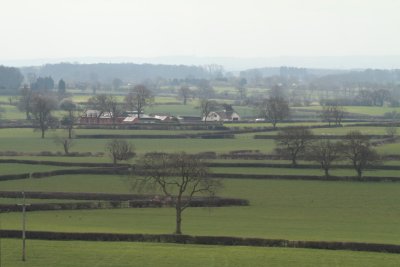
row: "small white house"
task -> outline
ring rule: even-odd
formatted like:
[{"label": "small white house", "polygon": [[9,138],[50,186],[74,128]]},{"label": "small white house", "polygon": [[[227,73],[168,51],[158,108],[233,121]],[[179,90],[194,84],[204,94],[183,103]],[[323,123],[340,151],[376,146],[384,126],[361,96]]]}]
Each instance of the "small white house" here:
[{"label": "small white house", "polygon": [[208,121],[226,122],[229,121],[240,121],[240,117],[239,114],[234,111],[214,111],[216,112],[212,112],[206,117],[208,118],[203,117],[203,121],[207,120]]}]

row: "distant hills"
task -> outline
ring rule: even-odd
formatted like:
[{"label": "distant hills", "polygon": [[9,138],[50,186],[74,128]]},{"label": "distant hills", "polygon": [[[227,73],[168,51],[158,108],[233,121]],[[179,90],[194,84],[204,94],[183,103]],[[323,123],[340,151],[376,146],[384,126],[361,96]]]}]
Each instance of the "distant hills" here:
[{"label": "distant hills", "polygon": [[53,64],[63,62],[86,64],[101,63],[132,63],[141,64],[145,63],[152,64],[196,66],[215,64],[222,65],[226,71],[238,72],[248,69],[271,67],[289,66],[301,68],[326,69],[400,69],[400,55],[389,55],[385,56],[312,56],[308,57],[302,56],[285,56],[250,58],[226,57],[207,57],[185,56],[173,56],[148,58],[132,57],[93,57],[71,58],[43,59],[19,60],[0,60],[0,65],[21,67],[26,66],[38,66],[46,64]]}]

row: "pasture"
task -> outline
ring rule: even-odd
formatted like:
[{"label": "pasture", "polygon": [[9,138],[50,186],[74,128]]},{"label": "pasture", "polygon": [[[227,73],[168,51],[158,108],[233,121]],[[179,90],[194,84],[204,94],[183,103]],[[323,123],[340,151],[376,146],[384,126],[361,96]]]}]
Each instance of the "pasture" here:
[{"label": "pasture", "polygon": [[266,267],[278,266],[285,267],[322,267],[335,266],[358,267],[380,267],[384,261],[386,267],[397,267],[400,260],[399,255],[394,254],[340,251],[332,251],[301,249],[264,248],[190,245],[142,243],[112,242],[45,241],[33,240],[27,240],[27,261],[23,263],[20,259],[21,252],[20,241],[9,239],[2,239],[2,262],[4,266],[27,267],[36,267],[49,266],[68,267],[72,266],[79,267],[93,266],[98,267],[114,266],[123,267],[151,267],[155,266],[166,267],[180,266],[195,267],[209,266],[214,267],[226,267],[230,266],[251,267],[255,266]]},{"label": "pasture", "polygon": [[[240,207],[206,208],[190,208],[183,215],[183,232],[192,235],[215,235],[270,238],[297,240],[349,241],[400,244],[400,211],[398,205],[400,198],[400,183],[379,183],[263,180],[242,179],[238,180],[224,179],[225,188],[217,194],[221,196],[244,198],[250,200],[250,206]],[[28,213],[28,230],[84,232],[153,233],[172,233],[174,225],[174,210],[170,208],[144,208],[142,209],[132,209],[57,211],[38,211]],[[0,182],[2,190],[18,191],[81,192],[124,193],[133,193],[130,187],[130,182],[127,177],[106,175],[65,175],[43,178]],[[2,229],[18,229],[21,214],[15,213],[2,214]]]},{"label": "pasture", "polygon": [[[252,237],[279,239],[319,241],[340,241],[395,244],[400,245],[400,207],[400,182],[354,182],[230,179],[223,179],[224,188],[217,192],[219,196],[248,199],[251,205],[213,208],[191,208],[183,213],[183,233],[193,235]],[[28,262],[22,265],[19,259],[19,241],[11,239],[2,239],[2,261],[5,266],[196,266],[380,266],[397,266],[400,259],[396,254],[298,249],[210,246],[114,242],[42,241],[28,240]],[[27,213],[27,230],[64,232],[139,233],[162,234],[174,232],[175,212],[173,208],[125,208],[119,209],[37,211]],[[0,159],[20,159],[71,162],[111,163],[110,159],[105,150],[105,144],[111,139],[76,138],[70,152],[92,152],[90,156],[69,157],[63,155],[61,146],[54,143],[53,135],[65,136],[66,132],[60,129],[48,131],[45,139],[41,139],[39,133],[27,128],[0,128],[0,152],[12,151],[19,152],[19,156],[1,156]],[[271,139],[255,139],[254,135],[274,135],[278,132],[269,129],[263,132],[236,133],[231,139],[160,139],[140,138],[128,139],[134,146],[138,155],[150,152],[175,152],[184,151],[188,153],[215,152],[217,156],[240,150],[250,150],[272,155],[275,149],[275,142]],[[0,181],[0,191],[80,192],[85,193],[118,193],[129,194],[138,193],[131,189],[132,177],[117,175],[61,175],[47,178]],[[248,167],[211,167],[212,173],[249,175],[256,174],[281,175],[324,175],[320,168]],[[76,128],[75,135],[180,135],[213,133],[213,130],[162,130],[86,129]],[[197,101],[191,101],[186,105],[182,105],[173,97],[156,98],[157,104],[146,109],[146,113],[165,113],[198,116]],[[74,167],[7,163],[0,163],[0,174],[4,175],[80,168]],[[352,130],[360,130],[363,134],[386,135],[385,127],[359,126],[344,123],[344,127],[312,129],[315,135],[343,135]],[[0,214],[1,229],[20,229],[21,215],[18,211]],[[264,127],[270,128],[270,123],[225,123],[226,127],[233,129],[260,130]],[[374,108],[348,107],[347,112],[378,116],[395,109],[387,108],[380,110]],[[286,160],[223,159],[218,158],[214,162],[227,163],[290,163]],[[24,114],[11,105],[3,105],[7,111],[3,115],[2,120],[24,120]],[[400,155],[400,143],[395,142],[377,146],[378,153]],[[364,176],[387,176],[400,178],[399,170],[367,170]],[[319,126],[327,123],[316,121],[279,123],[277,127],[296,126]],[[55,203],[74,202],[77,200],[43,199],[30,199],[27,203]],[[331,169],[332,176],[355,176],[354,169]],[[235,107],[242,116],[255,116],[252,107]],[[22,199],[0,198],[0,204],[11,204],[20,203]],[[74,102],[87,102],[87,96],[74,96]],[[38,156],[42,151],[60,152],[53,156]],[[383,165],[399,166],[398,160],[390,160]],[[299,108],[317,111],[319,107]],[[300,159],[299,164],[311,164]],[[220,92],[229,90],[221,87]]]}]

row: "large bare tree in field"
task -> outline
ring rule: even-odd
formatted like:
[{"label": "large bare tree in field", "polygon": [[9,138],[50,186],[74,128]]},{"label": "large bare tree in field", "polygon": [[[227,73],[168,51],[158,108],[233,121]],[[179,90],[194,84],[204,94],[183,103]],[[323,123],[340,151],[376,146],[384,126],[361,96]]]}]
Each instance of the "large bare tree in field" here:
[{"label": "large bare tree in field", "polygon": [[258,112],[259,116],[263,117],[267,121],[271,123],[272,123],[273,127],[276,128],[276,124],[280,121],[281,121],[289,117],[290,111],[288,103],[283,97],[277,96],[273,96],[269,98],[264,100],[256,105],[256,108]]},{"label": "large bare tree in field", "polygon": [[200,194],[210,197],[214,196],[216,192],[222,185],[220,181],[216,179],[210,178],[208,169],[200,158],[194,155],[190,155],[183,152],[174,154],[154,153],[146,154],[139,160],[135,170],[139,176],[134,176],[133,183],[134,190],[159,190],[167,197],[171,199],[175,206],[176,216],[176,223],[175,234],[182,234],[181,226],[182,222],[182,212],[188,208],[193,197]]},{"label": "large bare tree in field", "polygon": [[61,109],[67,112],[67,115],[62,118],[61,123],[68,131],[68,138],[70,139],[72,138],[73,128],[76,121],[76,115],[75,113],[77,109],[77,105],[70,99],[64,99],[60,104],[60,109]]},{"label": "large bare tree in field", "polygon": [[340,126],[345,113],[343,106],[333,103],[332,104],[328,104],[323,106],[322,109],[320,116],[321,116],[322,120],[328,122],[328,123],[330,127],[333,122],[336,126]]},{"label": "large bare tree in field", "polygon": [[24,87],[20,92],[21,96],[19,98],[18,105],[18,109],[25,112],[26,118],[27,120],[31,119],[31,115],[30,117],[31,111],[31,101],[33,98],[35,94],[32,90],[26,87]]},{"label": "large bare tree in field", "polygon": [[57,101],[53,97],[45,95],[39,94],[35,94],[30,102],[30,107],[31,113],[33,117],[33,121],[35,129],[41,131],[41,138],[45,138],[45,132],[50,128],[54,128],[57,124],[57,119],[51,115],[52,111],[57,108]]},{"label": "large bare tree in field", "polygon": [[276,152],[280,155],[286,158],[290,158],[292,162],[292,166],[297,166],[297,157],[302,154],[304,154],[308,146],[312,141],[313,136],[312,131],[308,129],[303,127],[296,127],[284,129],[279,132],[275,141],[277,147]]},{"label": "large bare tree in field", "polygon": [[118,139],[114,139],[105,144],[107,145],[105,147],[111,158],[113,162],[114,166],[116,166],[118,161],[125,161],[130,159],[134,157],[135,156],[134,149],[133,145],[128,142],[125,140]]},{"label": "large bare tree in field", "polygon": [[154,97],[152,92],[146,86],[142,85],[136,85],[129,93],[125,98],[125,104],[128,109],[132,110],[136,109],[139,118],[144,111],[144,107],[151,105],[154,103]]},{"label": "large bare tree in field", "polygon": [[364,135],[359,131],[351,131],[344,136],[341,145],[342,149],[341,150],[344,158],[350,161],[358,175],[361,178],[364,170],[375,166],[381,163],[381,159],[375,149],[373,149],[371,145],[370,138]]},{"label": "large bare tree in field", "polygon": [[320,140],[310,145],[309,149],[307,149],[308,158],[320,164],[322,170],[323,169],[325,173],[326,178],[330,176],[329,171],[332,167],[332,163],[340,158],[341,154],[340,153],[340,147],[338,143],[335,143],[325,139],[324,140]]},{"label": "large bare tree in field", "polygon": [[116,97],[111,95],[100,94],[90,98],[88,101],[88,105],[89,107],[99,111],[97,119],[99,119],[104,113],[108,113],[110,116],[112,120],[113,128],[117,127],[116,126],[116,120],[122,113],[121,105],[118,102]]},{"label": "large bare tree in field", "polygon": [[192,90],[187,86],[181,86],[178,91],[178,98],[182,100],[183,101],[183,105],[186,105],[188,100],[194,97],[194,91]]}]

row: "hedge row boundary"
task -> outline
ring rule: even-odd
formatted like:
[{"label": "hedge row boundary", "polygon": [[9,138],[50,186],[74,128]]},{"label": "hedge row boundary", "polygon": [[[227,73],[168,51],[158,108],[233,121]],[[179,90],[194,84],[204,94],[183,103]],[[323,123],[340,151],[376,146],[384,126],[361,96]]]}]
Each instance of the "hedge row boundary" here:
[{"label": "hedge row boundary", "polygon": [[[323,176],[303,175],[279,175],[257,174],[214,173],[210,173],[210,177],[214,178],[237,179],[255,179],[278,180],[301,180],[324,181],[344,181],[367,182],[400,182],[400,177],[391,177],[369,176],[364,177],[350,176],[331,176],[327,177]],[[43,172],[31,173],[29,177],[35,178],[39,178],[63,175],[73,174],[75,175],[80,174],[84,175],[87,174],[108,175],[112,174],[123,175],[129,174],[129,170],[123,167],[122,168],[86,169],[64,170],[59,170],[47,172]],[[6,175],[0,176],[0,181],[11,180],[23,179],[24,175],[28,175],[30,174],[21,174],[19,175]]]},{"label": "hedge row boundary", "polygon": [[[36,211],[59,210],[70,210],[93,209],[106,209],[129,208],[151,208],[174,207],[174,202],[170,200],[160,199],[152,199],[149,198],[145,199],[139,199],[123,201],[80,202],[60,203],[35,203],[26,207],[26,211]],[[200,198],[198,199],[194,198],[189,205],[191,207],[216,207],[239,206],[248,206],[249,202],[243,199],[215,198],[210,199]],[[16,204],[0,204],[0,212],[14,212],[21,211],[21,206]]]},{"label": "hedge row boundary", "polygon": [[[296,241],[281,239],[273,239],[255,238],[220,236],[198,236],[184,235],[162,234],[124,234],[102,233],[85,233],[63,232],[35,231],[26,231],[26,238],[33,240],[48,240],[71,241],[90,241],[123,242],[142,242],[165,243],[188,244],[204,245],[243,246],[266,247],[300,248],[334,250],[344,250],[370,252],[391,253],[400,253],[400,245],[372,243],[323,241]],[[3,238],[21,238],[22,232],[18,230],[0,230],[0,236]]]},{"label": "hedge row boundary", "polygon": [[[313,139],[343,139],[345,135],[314,135],[310,137]],[[389,135],[363,135],[365,136],[372,139],[393,139],[393,137]],[[278,138],[278,135],[254,135],[254,139],[270,139],[274,140]]]},{"label": "hedge row boundary", "polygon": [[[118,164],[116,168],[112,163],[100,163],[70,162],[42,161],[29,160],[9,159],[0,159],[0,163],[19,164],[46,165],[53,166],[57,166],[90,167],[94,167],[90,169],[92,170],[106,170],[106,172],[111,172],[116,169],[121,170],[125,170],[133,165],[125,164]],[[264,168],[283,168],[306,169],[321,169],[320,165],[316,164],[299,164],[295,167],[289,163],[282,163],[244,162],[233,163],[227,162],[206,162],[205,164],[209,167],[228,167],[232,168],[239,167]],[[372,168],[379,170],[400,170],[400,166],[396,165],[379,165]],[[25,174],[0,175],[0,181],[1,177],[5,177],[22,176],[20,179],[29,178],[29,173],[23,173]],[[349,165],[339,164],[331,166],[334,170],[336,168],[345,169],[353,169],[353,166]],[[208,156],[214,158],[212,154],[208,155],[206,152],[198,154],[201,156],[207,158]],[[59,171],[63,172],[69,170],[57,170],[53,172]],[[238,154],[228,154],[233,157]],[[74,175],[75,170],[70,170]],[[34,178],[38,178],[34,174],[32,173]],[[80,170],[89,170],[89,169],[77,169]],[[274,158],[273,160],[278,160],[278,158]],[[391,155],[386,157],[392,157]],[[48,173],[47,171],[42,173]],[[94,171],[96,173],[98,172]]]},{"label": "hedge row boundary", "polygon": [[331,176],[327,177],[323,176],[303,175],[282,175],[254,174],[248,175],[250,174],[238,174],[218,173],[214,173],[210,176],[214,178],[235,179],[249,179],[272,180],[300,180],[323,181],[334,181],[369,182],[400,182],[400,177],[384,177],[368,176],[364,177],[350,176]]},{"label": "hedge row boundary", "polygon": [[83,135],[76,135],[77,140],[78,139],[233,139],[235,138],[234,134],[232,134],[228,132],[229,133],[214,133],[194,135],[131,135],[113,134],[109,134],[105,135],[105,134]]}]

